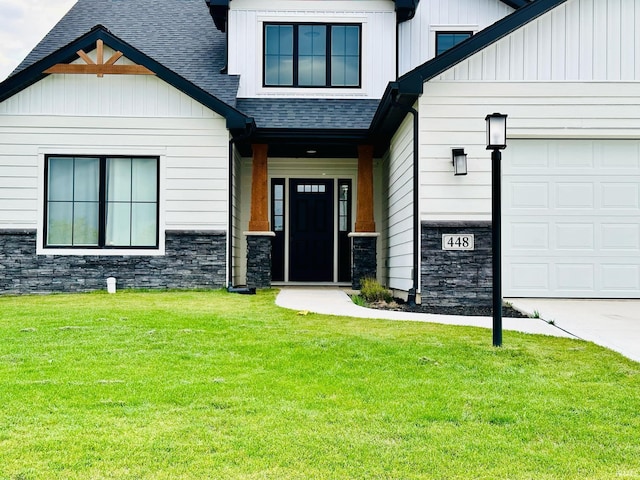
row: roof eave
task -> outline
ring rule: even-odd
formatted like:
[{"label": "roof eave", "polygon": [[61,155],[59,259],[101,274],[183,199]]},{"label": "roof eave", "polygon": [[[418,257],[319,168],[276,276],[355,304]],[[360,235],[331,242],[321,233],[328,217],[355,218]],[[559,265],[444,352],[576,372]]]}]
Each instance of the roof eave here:
[{"label": "roof eave", "polygon": [[444,53],[423,64],[399,78],[397,82],[392,82],[386,89],[372,123],[372,132],[377,135],[390,136],[405,116],[406,112],[401,113],[392,111],[401,102],[406,105],[414,103],[422,93],[424,83],[443,73],[478,52],[508,35],[519,28],[551,10],[568,0],[535,0],[516,10],[508,16],[502,19]]},{"label": "roof eave", "polygon": [[98,40],[104,41],[108,46],[121,52],[129,59],[136,63],[144,66],[151,70],[161,79],[212,110],[224,117],[230,130],[244,130],[247,126],[252,124],[253,120],[226,103],[181,76],[117,37],[102,25],[97,25],[87,33],[30,66],[11,76],[0,84],[0,102],[4,101],[47,76],[44,71],[59,63],[68,63],[76,59],[78,50],[92,49]]},{"label": "roof eave", "polygon": [[226,32],[227,23],[230,0],[204,0],[209,8],[210,15],[213,19],[216,28],[222,32]]}]

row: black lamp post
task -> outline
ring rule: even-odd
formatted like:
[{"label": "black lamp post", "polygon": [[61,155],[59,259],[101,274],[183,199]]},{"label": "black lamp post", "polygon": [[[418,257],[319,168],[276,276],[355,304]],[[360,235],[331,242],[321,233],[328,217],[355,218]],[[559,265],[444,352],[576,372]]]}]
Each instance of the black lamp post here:
[{"label": "black lamp post", "polygon": [[506,115],[495,113],[486,116],[487,150],[492,150],[492,254],[493,326],[493,346],[498,347],[502,345],[502,301],[501,278],[501,150],[506,148]]}]

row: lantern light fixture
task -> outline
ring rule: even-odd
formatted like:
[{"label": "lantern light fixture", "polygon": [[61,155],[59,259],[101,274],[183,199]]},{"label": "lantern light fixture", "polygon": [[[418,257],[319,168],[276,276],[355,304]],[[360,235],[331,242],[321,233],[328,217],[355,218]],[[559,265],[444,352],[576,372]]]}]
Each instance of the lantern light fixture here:
[{"label": "lantern light fixture", "polygon": [[487,144],[486,150],[502,150],[506,148],[506,123],[507,115],[496,113],[486,115],[486,122]]},{"label": "lantern light fixture", "polygon": [[454,175],[458,176],[461,175],[467,175],[467,155],[463,148],[455,147],[457,148],[452,148],[452,161],[454,169]]}]

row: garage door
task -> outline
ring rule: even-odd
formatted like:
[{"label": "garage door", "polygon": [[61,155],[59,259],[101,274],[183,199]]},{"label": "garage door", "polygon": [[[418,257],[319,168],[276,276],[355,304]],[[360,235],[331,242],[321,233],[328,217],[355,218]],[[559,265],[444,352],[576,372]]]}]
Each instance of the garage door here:
[{"label": "garage door", "polygon": [[628,140],[511,140],[503,155],[503,289],[504,296],[587,298],[640,298],[640,141]]}]

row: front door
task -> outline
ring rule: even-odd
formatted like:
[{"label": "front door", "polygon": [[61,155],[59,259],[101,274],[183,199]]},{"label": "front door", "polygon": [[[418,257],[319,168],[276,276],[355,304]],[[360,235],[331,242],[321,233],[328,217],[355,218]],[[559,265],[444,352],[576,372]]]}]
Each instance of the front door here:
[{"label": "front door", "polygon": [[333,282],[334,260],[334,185],[332,180],[291,179],[290,184],[290,258],[289,281],[326,282]]}]

